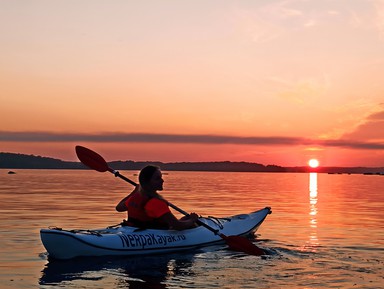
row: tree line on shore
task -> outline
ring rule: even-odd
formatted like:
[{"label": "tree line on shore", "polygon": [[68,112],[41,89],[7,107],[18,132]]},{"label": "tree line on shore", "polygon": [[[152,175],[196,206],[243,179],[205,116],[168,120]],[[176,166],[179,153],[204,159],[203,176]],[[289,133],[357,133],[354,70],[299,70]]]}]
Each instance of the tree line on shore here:
[{"label": "tree line on shore", "polygon": [[[308,172],[331,173],[370,173],[379,174],[384,173],[384,168],[350,167],[320,167],[315,169],[305,166],[289,167],[285,167],[274,165],[265,165],[257,163],[245,162],[218,161],[212,162],[174,162],[170,163],[139,161],[113,161],[108,164],[116,170],[139,170],[148,164],[158,165],[163,171],[207,171],[250,172]],[[31,155],[11,153],[0,153],[0,168],[9,169],[88,169],[82,163],[78,162],[65,161],[53,158]]]}]

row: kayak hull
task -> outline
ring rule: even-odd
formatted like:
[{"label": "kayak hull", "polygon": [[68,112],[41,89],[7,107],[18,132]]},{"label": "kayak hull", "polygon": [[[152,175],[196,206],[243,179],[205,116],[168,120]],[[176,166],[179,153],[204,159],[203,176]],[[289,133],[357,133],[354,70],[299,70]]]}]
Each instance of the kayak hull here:
[{"label": "kayak hull", "polygon": [[[41,240],[49,255],[49,258],[60,259],[69,259],[82,256],[144,255],[149,254],[160,254],[194,249],[221,243],[225,242],[220,236],[202,226],[195,228],[180,231],[174,230],[140,229],[128,226],[117,226],[119,227],[91,230],[65,230],[56,228],[54,229],[41,229],[40,234]],[[243,236],[255,233],[267,216],[271,211],[270,207],[265,208],[248,214],[237,215],[225,218],[200,218],[199,220],[205,223],[222,234],[227,235]]]}]

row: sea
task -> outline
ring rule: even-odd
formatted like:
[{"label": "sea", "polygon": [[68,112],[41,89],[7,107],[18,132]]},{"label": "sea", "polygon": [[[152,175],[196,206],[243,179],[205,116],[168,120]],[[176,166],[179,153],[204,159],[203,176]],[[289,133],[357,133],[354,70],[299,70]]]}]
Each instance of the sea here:
[{"label": "sea", "polygon": [[[51,260],[41,242],[39,232],[41,228],[58,227],[66,229],[96,229],[118,224],[126,217],[126,213],[115,212],[115,205],[133,189],[131,185],[107,172],[101,173],[89,170],[14,170],[15,174],[8,174],[8,170],[0,169],[0,288],[214,288],[299,288],[303,289],[326,288],[384,288],[384,175],[292,173],[194,172],[164,171],[164,197],[183,210],[205,216],[223,217],[251,212],[269,206],[272,210],[251,241],[267,251],[269,255],[255,256],[229,250],[224,244],[181,253],[140,257],[113,257],[81,258],[65,261]],[[137,182],[137,171],[119,171],[123,175]]]}]

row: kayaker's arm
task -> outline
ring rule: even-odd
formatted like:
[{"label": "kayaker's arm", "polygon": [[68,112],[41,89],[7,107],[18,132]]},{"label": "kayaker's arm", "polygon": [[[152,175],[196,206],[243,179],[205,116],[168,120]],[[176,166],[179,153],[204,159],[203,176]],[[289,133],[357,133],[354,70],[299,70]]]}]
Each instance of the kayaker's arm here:
[{"label": "kayaker's arm", "polygon": [[182,230],[191,228],[196,227],[196,222],[198,218],[198,215],[194,213],[191,213],[188,217],[184,217],[180,220],[175,217],[171,212],[169,212],[160,217],[159,220],[163,223],[169,224],[168,225],[170,230],[171,229],[178,230]]},{"label": "kayaker's arm", "polygon": [[115,206],[116,211],[121,212],[127,211],[128,209],[125,203],[126,201],[132,194],[133,193],[140,188],[138,187],[140,186],[136,186],[136,187],[133,192],[132,192],[127,196],[120,201],[116,206],[116,208]]},{"label": "kayaker's arm", "polygon": [[116,208],[115,206],[116,211],[121,212],[127,211],[127,208],[125,204],[125,201],[128,199],[129,195],[127,196],[120,201],[116,206]]}]

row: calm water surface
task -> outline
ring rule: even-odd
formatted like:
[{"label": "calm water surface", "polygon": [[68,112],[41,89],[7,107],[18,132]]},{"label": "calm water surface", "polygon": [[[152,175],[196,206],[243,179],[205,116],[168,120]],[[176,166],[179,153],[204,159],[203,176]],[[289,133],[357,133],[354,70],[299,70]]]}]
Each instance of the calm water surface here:
[{"label": "calm water surface", "polygon": [[[269,215],[257,233],[255,241],[257,245],[268,250],[271,254],[263,257],[251,256],[227,250],[224,245],[181,254],[153,256],[134,258],[84,258],[73,261],[49,261],[39,236],[39,229],[54,226],[70,229],[93,229],[118,224],[126,215],[114,211],[115,204],[132,189],[130,185],[110,174],[91,171],[57,170],[17,170],[15,175],[8,175],[6,170],[0,170],[0,280],[1,288],[306,288],[384,288],[384,176],[373,175],[282,174],[262,173],[170,172],[164,175],[165,183],[164,196],[173,203],[187,211],[193,211],[201,215],[221,217],[248,212],[268,206],[272,207],[273,213]],[[121,171],[124,175],[136,181],[137,177],[133,171]]]}]

